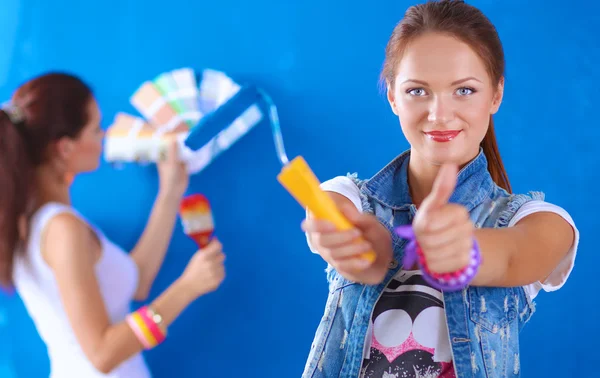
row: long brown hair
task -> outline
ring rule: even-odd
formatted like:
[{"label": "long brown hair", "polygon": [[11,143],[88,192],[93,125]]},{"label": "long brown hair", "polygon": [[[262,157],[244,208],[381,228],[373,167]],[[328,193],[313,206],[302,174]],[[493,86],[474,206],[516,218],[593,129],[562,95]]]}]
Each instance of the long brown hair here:
[{"label": "long brown hair", "polygon": [[[483,61],[493,81],[497,86],[504,75],[505,63],[503,48],[497,32],[494,26],[486,16],[478,9],[459,0],[439,0],[413,6],[408,9],[403,18],[394,29],[386,47],[386,56],[381,75],[382,81],[394,87],[395,71],[401,59],[405,48],[410,41],[427,32],[438,32],[452,35],[471,46]],[[495,183],[509,192],[513,192],[500,155],[495,135],[492,116],[490,116],[489,127],[481,145],[488,162],[488,170]]]},{"label": "long brown hair", "polygon": [[19,220],[30,218],[31,208],[36,190],[34,182],[35,169],[50,158],[48,146],[62,137],[76,138],[88,121],[88,106],[92,96],[92,90],[77,77],[64,73],[49,73],[30,80],[17,89],[8,105],[4,106],[5,110],[0,110],[0,191],[0,286],[11,287],[14,256],[20,243]]}]

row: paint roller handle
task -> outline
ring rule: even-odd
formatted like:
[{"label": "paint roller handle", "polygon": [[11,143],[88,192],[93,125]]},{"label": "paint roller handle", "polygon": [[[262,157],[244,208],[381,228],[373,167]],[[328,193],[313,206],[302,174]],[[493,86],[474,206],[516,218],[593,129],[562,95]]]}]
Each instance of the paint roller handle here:
[{"label": "paint roller handle", "polygon": [[[304,159],[299,155],[283,168],[278,176],[278,180],[299,203],[311,212],[316,219],[326,220],[332,223],[338,230],[343,231],[351,229],[354,227],[346,218],[339,209],[333,199],[324,191],[320,188],[320,183]],[[361,257],[371,262],[375,261],[376,256],[373,250],[361,255]]]},{"label": "paint roller handle", "polygon": [[[340,231],[345,231],[354,228],[354,225],[345,217],[337,206],[334,200],[323,190],[319,189],[318,195],[315,192],[315,196],[322,197],[319,201],[319,205],[308,208],[314,215],[316,219],[326,220],[330,222]],[[360,257],[370,262],[374,262],[376,258],[376,255],[374,251],[370,251],[360,255]],[[357,243],[365,241],[361,236],[356,239]]]}]

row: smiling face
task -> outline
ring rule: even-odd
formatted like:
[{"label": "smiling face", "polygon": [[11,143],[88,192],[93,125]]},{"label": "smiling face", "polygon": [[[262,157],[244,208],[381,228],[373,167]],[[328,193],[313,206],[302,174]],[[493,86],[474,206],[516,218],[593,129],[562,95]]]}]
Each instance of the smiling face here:
[{"label": "smiling face", "polygon": [[496,113],[502,100],[503,82],[497,83],[493,82],[483,61],[469,45],[449,35],[437,33],[427,33],[416,38],[408,44],[396,69],[393,86],[388,85],[388,99],[393,111],[398,117],[404,134],[411,146],[411,159],[436,165],[451,161],[462,166],[471,160],[478,154],[480,144],[487,131],[491,115]]}]

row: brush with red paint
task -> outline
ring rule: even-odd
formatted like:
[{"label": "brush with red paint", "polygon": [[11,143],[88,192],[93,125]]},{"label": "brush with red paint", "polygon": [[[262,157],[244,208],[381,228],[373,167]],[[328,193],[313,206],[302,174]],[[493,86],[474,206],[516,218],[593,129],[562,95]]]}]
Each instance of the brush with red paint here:
[{"label": "brush with red paint", "polygon": [[183,198],[180,205],[180,216],[184,233],[194,240],[198,245],[199,248],[204,248],[209,244],[214,232],[214,221],[209,201],[203,194],[193,194]]}]

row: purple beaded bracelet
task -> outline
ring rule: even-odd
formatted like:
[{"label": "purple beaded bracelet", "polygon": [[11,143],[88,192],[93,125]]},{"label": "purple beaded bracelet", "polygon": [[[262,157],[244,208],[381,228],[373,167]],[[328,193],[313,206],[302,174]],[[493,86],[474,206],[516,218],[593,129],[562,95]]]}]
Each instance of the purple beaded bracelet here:
[{"label": "purple beaded bracelet", "polygon": [[423,273],[423,278],[431,285],[439,290],[448,291],[459,291],[466,287],[474,278],[481,263],[481,256],[479,247],[477,241],[473,238],[473,247],[471,251],[471,258],[469,264],[461,270],[451,273],[439,274],[431,272],[427,266],[421,250],[418,245],[413,229],[411,225],[405,225],[394,228],[397,235],[409,241],[405,248],[403,260],[403,265],[407,270],[417,262]]}]

